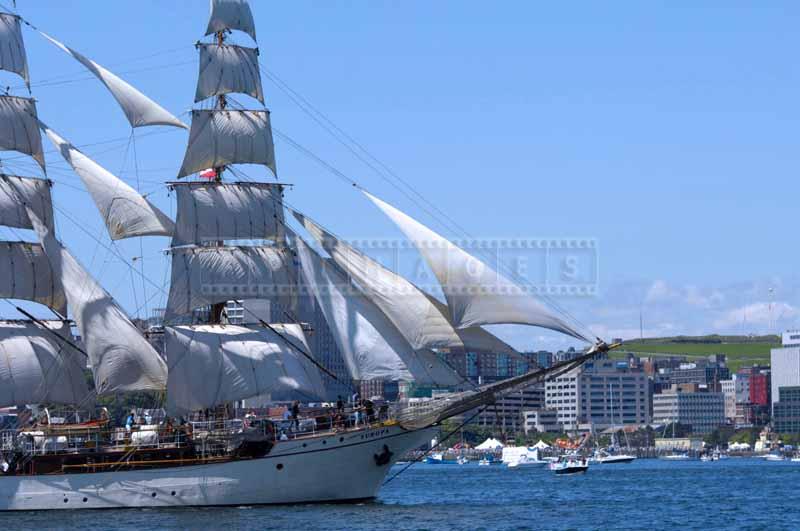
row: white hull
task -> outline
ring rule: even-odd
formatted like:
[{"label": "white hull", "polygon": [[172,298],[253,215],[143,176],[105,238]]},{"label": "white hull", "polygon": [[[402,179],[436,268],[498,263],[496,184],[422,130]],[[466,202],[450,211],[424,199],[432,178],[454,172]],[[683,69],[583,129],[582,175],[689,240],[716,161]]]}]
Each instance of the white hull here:
[{"label": "white hull", "polygon": [[[214,464],[146,470],[55,475],[0,477],[0,510],[90,509],[272,504],[346,501],[375,498],[392,464],[406,452],[431,440],[435,427],[409,432],[397,426],[393,426],[313,438],[278,442],[265,458]],[[378,466],[374,456],[384,451],[385,444],[393,454],[389,464]]]}]

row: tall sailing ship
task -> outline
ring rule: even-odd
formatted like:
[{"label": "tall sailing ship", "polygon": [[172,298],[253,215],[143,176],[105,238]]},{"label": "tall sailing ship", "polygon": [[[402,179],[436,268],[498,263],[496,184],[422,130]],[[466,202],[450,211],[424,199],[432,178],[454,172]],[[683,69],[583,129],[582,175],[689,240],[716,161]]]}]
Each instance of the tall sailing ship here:
[{"label": "tall sailing ship", "polygon": [[[428,442],[444,420],[492,403],[499,397],[573,368],[609,346],[585,332],[564,313],[524,292],[517,280],[485,265],[477,276],[470,266],[477,258],[389,204],[361,189],[367,199],[390,218],[415,246],[442,286],[444,303],[284,203],[284,184],[240,178],[238,164],[259,164],[277,175],[269,111],[265,108],[257,48],[232,43],[233,34],[256,42],[255,23],[245,0],[213,0],[205,38],[197,44],[201,63],[190,127],[109,70],[39,30],[16,13],[0,12],[0,68],[29,80],[22,28],[28,26],[75,59],[101,81],[120,105],[132,127],[163,126],[189,129],[188,145],[176,181],[167,183],[178,202],[174,220],[117,176],[97,163],[39,119],[35,99],[7,94],[0,96],[0,149],[30,156],[42,170],[42,177],[0,174],[0,226],[31,231],[33,241],[0,242],[0,298],[35,302],[50,308],[57,318],[40,320],[18,306],[25,319],[0,321],[0,407],[46,404],[89,409],[96,398],[140,391],[161,398],[170,418],[204,418],[178,426],[169,420],[138,427],[113,428],[107,417],[75,419],[66,423],[28,423],[0,433],[0,510],[19,510],[228,505],[361,500],[375,497],[391,466],[401,455]],[[118,303],[56,237],[51,181],[47,179],[42,132],[81,180],[100,213],[112,240],[158,236],[170,238],[171,278],[164,320],[163,352],[159,352]],[[296,425],[288,437],[269,419],[237,415],[228,408],[239,400],[271,393],[290,392],[326,398],[326,380],[334,376],[307,342],[308,326],[294,319],[282,323],[247,314],[242,325],[224,322],[225,301],[268,298],[290,311],[303,296],[313,297],[334,337],[352,379],[411,381],[458,390],[414,408],[405,403],[356,425],[338,420],[305,432]],[[514,351],[482,326],[507,323],[545,327],[588,342],[592,346],[578,359],[488,385],[471,386],[438,353],[451,348]],[[310,238],[311,244],[290,227],[288,214]],[[240,94],[257,103],[246,107],[232,97]],[[207,308],[207,322],[196,322],[199,308]],[[215,286],[238,286],[235,296]],[[93,390],[83,374],[91,367]]]}]

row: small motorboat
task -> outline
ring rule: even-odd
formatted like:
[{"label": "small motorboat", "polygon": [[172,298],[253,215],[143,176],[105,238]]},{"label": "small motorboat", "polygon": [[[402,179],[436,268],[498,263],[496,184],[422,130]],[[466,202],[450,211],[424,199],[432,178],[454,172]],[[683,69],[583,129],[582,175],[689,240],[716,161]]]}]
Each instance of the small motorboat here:
[{"label": "small motorboat", "polygon": [[550,461],[538,459],[527,455],[521,455],[517,460],[511,461],[507,463],[507,468],[532,467],[539,467],[550,464]]},{"label": "small motorboat", "polygon": [[680,461],[689,460],[690,456],[685,453],[674,453],[661,456],[660,455],[660,459],[674,461]]},{"label": "small motorboat", "polygon": [[457,464],[462,465],[464,465],[468,463],[468,459],[465,456],[461,455],[457,458]]},{"label": "small motorboat", "polygon": [[549,468],[558,475],[578,474],[588,472],[589,465],[587,459],[576,456],[564,456],[556,462],[550,463]]},{"label": "small motorboat", "polygon": [[764,458],[767,461],[784,461],[785,457],[781,454],[771,453]]},{"label": "small motorboat", "polygon": [[597,452],[590,458],[590,462],[601,464],[617,464],[630,463],[636,460],[636,456],[625,454],[610,453],[602,450]]},{"label": "small motorboat", "polygon": [[455,460],[444,460],[444,454],[440,453],[435,453],[425,457],[424,462],[426,464],[455,464],[458,462]]}]

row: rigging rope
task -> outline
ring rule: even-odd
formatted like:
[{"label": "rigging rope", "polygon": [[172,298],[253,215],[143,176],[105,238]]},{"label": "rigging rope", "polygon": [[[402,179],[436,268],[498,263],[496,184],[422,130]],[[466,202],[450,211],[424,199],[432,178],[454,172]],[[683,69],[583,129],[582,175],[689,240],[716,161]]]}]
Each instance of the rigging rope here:
[{"label": "rigging rope", "polygon": [[420,461],[428,455],[435,449],[470,422],[484,411],[490,405],[488,404],[483,406],[474,414],[460,424],[454,429],[449,432],[428,450],[419,456],[412,460],[401,469],[383,482],[382,486],[386,485],[410,468],[412,466]]},{"label": "rigging rope", "polygon": [[[345,132],[274,73],[259,65],[263,74],[271,80],[306,114],[380,177],[408,198],[418,207],[443,226],[463,238],[474,239],[472,235],[431,201],[424,197],[417,189],[394,172],[358,142]],[[352,186],[367,191],[358,182],[349,177],[285,134],[273,127],[277,136],[302,153],[308,156]],[[589,338],[594,336],[589,327],[555,301],[552,297],[545,293],[540,293],[536,295],[568,321],[587,332]],[[529,287],[534,287],[529,281],[504,264],[499,262],[500,267],[516,281]],[[492,259],[484,251],[479,250],[474,254],[483,255],[484,259]],[[401,187],[391,179],[396,180],[406,188]]]}]

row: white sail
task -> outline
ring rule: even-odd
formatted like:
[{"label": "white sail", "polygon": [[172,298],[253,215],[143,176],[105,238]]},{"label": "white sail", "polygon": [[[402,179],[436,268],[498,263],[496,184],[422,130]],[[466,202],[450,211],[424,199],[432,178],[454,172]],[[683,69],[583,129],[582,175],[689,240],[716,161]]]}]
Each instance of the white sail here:
[{"label": "white sail", "polygon": [[88,157],[40,121],[42,129],[62,156],[80,177],[93,199],[105,223],[112,240],[117,240],[130,237],[152,235],[171,236],[174,231],[174,223],[161,211],[130,186]]},{"label": "white sail", "polygon": [[277,175],[273,140],[269,112],[265,110],[216,110],[193,110],[189,142],[178,177],[179,178],[210,168],[215,168],[236,163],[248,163],[265,165],[272,170],[273,174]]},{"label": "white sail", "polygon": [[[70,345],[73,340],[68,324],[61,321],[39,321],[39,323],[12,321],[2,321],[0,325],[0,407],[19,406],[37,403],[52,403],[76,405],[85,403],[89,392],[84,375],[86,357]],[[60,336],[68,341],[63,341],[56,336]]]},{"label": "white sail", "polygon": [[195,308],[229,300],[258,299],[280,300],[289,307],[294,293],[295,281],[293,258],[286,248],[248,246],[244,247],[225,246],[221,247],[177,247],[172,249],[172,272],[170,290],[164,319],[170,323],[177,317],[191,314]]},{"label": "white sail", "polygon": [[94,374],[95,387],[99,395],[125,391],[163,390],[166,386],[166,364],[151,345],[116,302],[57,240],[52,233],[38,220],[33,212],[29,211],[29,215],[40,238],[45,252],[49,259],[55,275],[61,280],[66,296],[68,308],[77,325]]},{"label": "white sail", "polygon": [[209,183],[188,182],[173,184],[177,197],[177,209],[175,239],[177,244],[198,243],[210,241],[243,239],[247,240],[260,239],[282,241],[284,233],[284,218],[281,186],[264,183]]},{"label": "white sail", "polygon": [[55,275],[48,258],[39,244],[24,242],[0,242],[0,298],[28,300],[48,306],[63,316],[66,316],[66,299],[60,278]]},{"label": "white sail", "polygon": [[296,237],[297,249],[305,281],[309,290],[313,293],[342,354],[353,378],[357,380],[378,379],[416,381],[421,384],[453,385],[463,380],[451,370],[432,353],[414,350],[383,312],[352,285],[333,262],[326,262],[300,239]]},{"label": "white sail", "polygon": [[39,164],[43,171],[46,171],[39,130],[35,101],[30,98],[2,95],[0,99],[0,151],[12,150],[29,155]]},{"label": "white sail", "polygon": [[383,311],[414,349],[463,347],[463,343],[443,312],[432,304],[425,294],[413,284],[340,240],[320,226],[296,211],[293,215],[319,243],[331,257],[359,286],[367,297]]},{"label": "white sail", "polygon": [[[480,351],[496,353],[506,353],[519,360],[527,361],[518,351],[493,334],[479,326],[472,326],[455,330],[463,344],[465,351]],[[426,293],[425,295],[433,305],[437,307],[443,314],[449,315],[449,311],[446,305],[431,295]]]},{"label": "white sail", "polygon": [[132,127],[155,125],[161,125],[178,127],[188,129],[186,125],[154,101],[110,71],[48,35],[40,31],[44,37],[82,64],[105,85],[122,109]]},{"label": "white sail", "polygon": [[388,216],[417,248],[433,271],[442,287],[450,309],[452,322],[457,329],[486,324],[527,324],[554,330],[587,341],[591,340],[528,294],[517,284],[433,231],[395,208],[364,191],[366,196]]},{"label": "white sail", "polygon": [[36,214],[50,229],[53,225],[53,211],[50,190],[51,184],[49,180],[43,179],[0,174],[0,225],[17,228],[28,229],[34,229],[27,214],[27,208],[33,209]]},{"label": "white sail", "polygon": [[7,13],[0,13],[0,69],[18,74],[24,79],[26,86],[30,84],[26,54],[21,31],[20,18],[19,16]]},{"label": "white sail", "polygon": [[258,60],[258,50],[234,45],[198,44],[200,51],[200,67],[195,102],[214,96],[231,93],[239,93],[246,94],[264,103]]},{"label": "white sail", "polygon": [[298,348],[308,355],[309,351],[301,326],[293,324],[272,324],[272,330],[258,326],[212,325],[166,327],[166,348],[169,368],[168,391],[168,409],[172,411],[187,411],[210,408],[220,404],[280,391],[297,391],[316,398],[325,395],[324,386],[318,369]]},{"label": "white sail", "polygon": [[238,30],[248,34],[256,42],[255,25],[250,7],[246,0],[211,0],[210,7],[210,17],[206,33],[206,35],[227,30]]}]

